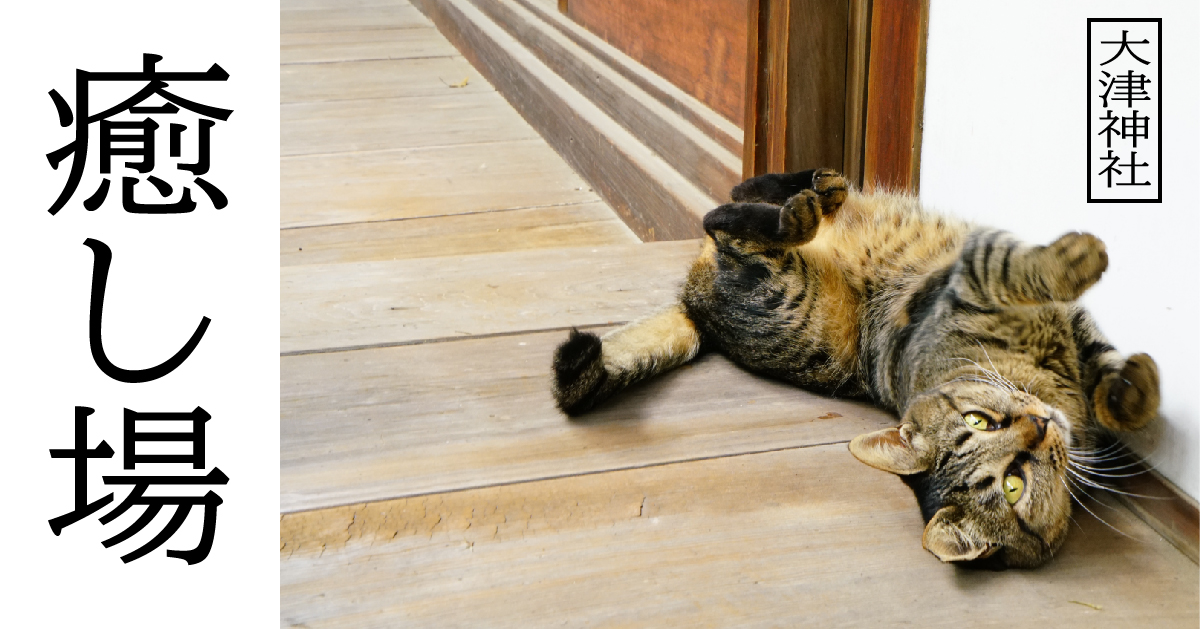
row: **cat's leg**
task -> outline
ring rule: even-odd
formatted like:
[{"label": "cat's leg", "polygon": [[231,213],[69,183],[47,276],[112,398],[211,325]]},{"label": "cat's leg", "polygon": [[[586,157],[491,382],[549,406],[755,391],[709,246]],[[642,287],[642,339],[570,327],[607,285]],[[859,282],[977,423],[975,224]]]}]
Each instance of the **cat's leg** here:
[{"label": "cat's leg", "polygon": [[978,230],[970,234],[954,269],[952,284],[959,298],[982,307],[1074,301],[1097,282],[1109,263],[1104,243],[1090,233],[1069,232],[1047,246],[1033,246],[1020,242],[1011,234],[997,230]]},{"label": "cat's leg", "polygon": [[[828,168],[789,175],[766,175],[749,180],[740,185],[746,185],[766,177],[797,177],[804,181],[794,181],[795,185],[806,184],[778,205],[767,202],[736,202],[723,205],[708,213],[704,219],[704,229],[720,246],[735,240],[772,246],[793,246],[808,242],[816,235],[820,219],[837,211],[846,199],[848,182]],[[739,198],[737,187],[733,198]]]},{"label": "cat's leg", "polygon": [[553,360],[553,394],[560,409],[572,416],[585,412],[625,387],[683,364],[695,357],[700,350],[701,336],[695,324],[687,315],[680,304],[654,315],[628,324],[601,337],[589,332],[572,331],[568,339],[557,348]]},{"label": "cat's leg", "polygon": [[1125,356],[1116,350],[1101,333],[1089,314],[1081,307],[1075,306],[1072,312],[1071,323],[1074,340],[1079,355],[1081,380],[1094,414],[1100,424],[1112,430],[1126,431],[1140,429],[1156,416],[1160,400],[1159,380],[1156,362],[1148,354],[1141,353]]},{"label": "cat's leg", "polygon": [[735,202],[782,204],[802,190],[812,189],[817,173],[833,173],[828,169],[814,169],[792,173],[772,174],[765,174],[748,179],[733,187],[731,191],[731,199]]}]

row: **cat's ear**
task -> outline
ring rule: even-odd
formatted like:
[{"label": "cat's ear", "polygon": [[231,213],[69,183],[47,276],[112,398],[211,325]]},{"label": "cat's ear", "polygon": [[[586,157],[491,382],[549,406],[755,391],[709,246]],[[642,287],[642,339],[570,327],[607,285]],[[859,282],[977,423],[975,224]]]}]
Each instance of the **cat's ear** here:
[{"label": "cat's ear", "polygon": [[991,544],[978,538],[963,522],[963,513],[958,507],[948,506],[939,510],[926,526],[922,540],[923,547],[944,562],[966,561],[985,558],[1000,550],[1000,545]]},{"label": "cat's ear", "polygon": [[849,445],[850,452],[862,462],[872,467],[900,475],[915,474],[929,469],[929,460],[922,436],[914,432],[911,424],[905,423],[900,426],[861,435],[852,440]]}]

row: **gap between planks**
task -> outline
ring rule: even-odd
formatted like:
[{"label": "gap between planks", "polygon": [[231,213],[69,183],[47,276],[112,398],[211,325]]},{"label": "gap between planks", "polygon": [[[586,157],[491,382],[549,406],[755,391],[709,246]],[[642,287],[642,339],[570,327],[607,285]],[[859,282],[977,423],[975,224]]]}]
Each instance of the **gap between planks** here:
[{"label": "gap between planks", "polygon": [[281,357],[288,357],[347,352],[453,342],[510,337],[531,334],[558,332],[566,332],[572,330],[606,330],[611,327],[623,325],[628,322],[618,321],[601,324],[584,324],[573,326],[553,327],[448,337],[439,337],[406,341],[388,342],[366,345],[324,348],[279,353]]},{"label": "gap between planks", "polygon": [[948,567],[921,548],[922,521],[913,495],[897,477],[862,466],[840,444],[806,449],[802,456],[781,452],[350,506],[281,517],[281,620],[289,626],[478,626],[481,617],[492,627],[529,626],[550,617],[599,626],[891,626],[901,622],[932,627],[1051,625],[1058,627],[1195,627],[1197,574],[1193,566],[1124,509],[1114,505],[1113,519],[1125,538],[1082,513],[1057,558],[1041,569],[992,572]]},{"label": "gap between planks", "polygon": [[280,266],[314,265],[393,260],[443,258],[470,255],[575,247],[600,247],[638,243],[637,238],[602,201],[584,204],[460,214],[431,218],[386,221],[280,231]]},{"label": "gap between planks", "polygon": [[442,214],[423,216],[399,217],[394,218],[352,221],[341,223],[331,223],[315,225],[300,225],[280,227],[280,231],[304,230],[355,225],[364,225],[378,223],[386,223],[465,216],[503,212],[578,206],[592,204],[598,201],[569,201],[569,202],[487,209],[450,214]]},{"label": "gap between planks", "polygon": [[849,444],[850,438],[825,442],[802,444],[725,453],[668,460],[574,472],[568,472],[528,478],[458,487],[442,490],[401,494],[370,499],[369,501],[355,501],[312,508],[289,511],[281,511],[281,516],[302,516],[306,514],[313,514],[329,509],[338,509],[361,504],[366,506],[389,501],[443,495],[558,480],[587,477],[596,475],[648,469],[716,460],[775,453],[811,448]]}]

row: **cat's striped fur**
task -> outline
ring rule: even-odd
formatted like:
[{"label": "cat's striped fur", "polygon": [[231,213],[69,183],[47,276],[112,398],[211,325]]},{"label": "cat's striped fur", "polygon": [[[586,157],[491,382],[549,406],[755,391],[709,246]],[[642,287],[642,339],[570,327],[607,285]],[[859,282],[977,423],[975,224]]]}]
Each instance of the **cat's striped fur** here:
[{"label": "cat's striped fur", "polygon": [[[901,416],[901,426],[858,437],[850,444],[853,454],[869,465],[901,475],[915,492],[927,523],[923,545],[944,561],[989,561],[1010,566],[1036,566],[1048,560],[1063,541],[1070,515],[1069,470],[1071,454],[1092,451],[1107,431],[1139,429],[1156,416],[1159,397],[1156,365],[1147,355],[1122,356],[1108,343],[1076,300],[1108,267],[1104,243],[1089,234],[1069,233],[1047,246],[1030,246],[1008,233],[925,212],[914,197],[895,194],[858,194],[835,172],[823,169],[753,178],[733,189],[734,201],[705,216],[706,241],[684,284],[678,304],[603,337],[573,331],[554,356],[554,395],[564,412],[578,415],[628,385],[684,363],[706,348],[720,351],[749,369],[831,395],[865,397]],[[1017,482],[1024,488],[1014,502]]]}]

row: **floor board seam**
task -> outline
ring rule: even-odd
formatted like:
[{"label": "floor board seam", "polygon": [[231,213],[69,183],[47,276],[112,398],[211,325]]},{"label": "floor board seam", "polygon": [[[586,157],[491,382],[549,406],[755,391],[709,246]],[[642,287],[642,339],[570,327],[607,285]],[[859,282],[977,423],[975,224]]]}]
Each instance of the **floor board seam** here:
[{"label": "floor board seam", "polygon": [[850,439],[786,446],[750,451],[736,452],[669,460],[649,463],[543,476],[517,480],[483,484],[440,490],[397,495],[366,500],[361,500],[293,511],[281,511],[281,515],[288,516],[362,504],[371,504],[395,500],[415,498],[510,486],[554,480],[584,477],[617,472],[657,468],[666,466],[781,452],[850,443]]},{"label": "floor board seam", "polygon": [[361,153],[369,153],[389,151],[449,148],[477,146],[507,142],[538,140],[543,139],[535,132],[530,136],[482,142],[464,142],[460,144],[445,144],[409,147],[391,147],[384,149],[361,150],[329,151],[310,153],[296,153],[280,154],[281,160],[288,158],[325,156],[334,156]]},{"label": "floor board seam", "polygon": [[280,358],[318,354],[336,353],[374,349],[453,342],[471,340],[499,338],[531,334],[568,331],[574,329],[585,330],[606,327],[624,325],[628,321],[612,321],[614,322],[586,324],[522,330],[447,337],[440,337],[381,343],[305,350],[296,350],[280,353]]},{"label": "floor board seam", "polygon": [[[323,99],[312,100],[280,101],[281,106],[293,105],[337,103],[365,102],[367,101],[413,99],[442,97],[448,94],[441,94],[431,93],[429,94],[416,94],[404,96],[390,96],[368,97]],[[475,89],[469,94],[498,94],[497,90],[489,85],[487,89]],[[439,78],[448,89],[455,89],[450,83],[446,83],[440,76]]]},{"label": "floor board seam", "polygon": [[304,66],[327,65],[341,63],[375,62],[380,61],[402,61],[436,59],[443,59],[462,58],[461,54],[449,54],[445,55],[429,55],[397,57],[374,57],[347,59],[342,59],[326,61],[312,61],[282,62],[280,66]]},{"label": "floor board seam", "polygon": [[428,150],[441,150],[451,148],[491,145],[505,143],[531,143],[544,142],[540,135],[526,138],[490,140],[477,142],[469,142],[461,144],[454,144],[408,147],[400,147],[319,153],[281,155],[281,160],[314,158],[330,155],[340,155],[360,154],[367,155],[379,153],[398,152],[416,152]]},{"label": "floor board seam", "polygon": [[[330,223],[311,225],[300,225],[280,227],[280,231],[288,231],[306,229],[314,229],[330,227],[396,222],[486,214],[501,212],[575,206],[592,204],[602,201],[598,196],[596,199],[590,200],[514,207],[510,208],[497,208],[456,213],[383,219],[360,221],[352,221],[337,223]],[[619,220],[615,213],[612,220]]]},{"label": "floor board seam", "polygon": [[[299,31],[281,31],[280,36],[291,35],[302,35],[326,33],[368,32],[374,32],[392,30],[402,30],[425,29],[431,28],[433,25],[417,24],[407,26],[392,26],[370,27],[354,27],[342,29],[307,30]],[[295,9],[293,10],[300,11],[306,9]]]}]

